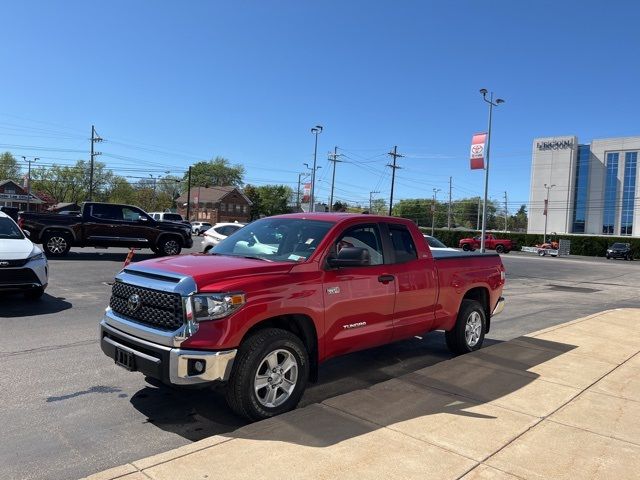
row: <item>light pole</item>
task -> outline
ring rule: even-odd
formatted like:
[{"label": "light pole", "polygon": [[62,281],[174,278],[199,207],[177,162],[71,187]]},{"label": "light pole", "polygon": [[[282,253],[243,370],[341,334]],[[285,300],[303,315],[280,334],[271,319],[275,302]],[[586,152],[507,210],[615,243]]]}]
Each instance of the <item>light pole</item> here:
[{"label": "light pole", "polygon": [[436,210],[436,199],[437,193],[442,190],[441,189],[435,188],[433,188],[433,193],[432,214],[432,219],[431,236],[434,236],[435,212]]},{"label": "light pole", "polygon": [[298,173],[297,196],[296,204],[298,212],[301,209],[300,196],[301,177],[306,176],[309,174],[303,173]]},{"label": "light pole", "polygon": [[545,220],[544,229],[543,244],[546,243],[547,225],[548,214],[549,206],[549,194],[551,189],[557,185],[554,184],[550,185],[544,184],[544,186],[547,192],[546,193],[545,207],[544,210]]},{"label": "light pole", "polygon": [[305,167],[313,173],[311,173],[312,181],[310,193],[310,197],[309,212],[311,212],[315,211],[313,202],[314,186],[315,176],[315,172],[323,167],[319,166],[313,168],[308,165],[310,164],[304,163]]},{"label": "light pole", "polygon": [[493,92],[490,93],[489,99],[487,99],[487,89],[483,88],[480,91],[485,102],[489,104],[489,114],[487,138],[486,155],[485,180],[484,198],[482,222],[481,237],[481,252],[485,254],[486,219],[488,194],[489,168],[491,137],[492,115],[492,108],[504,102],[504,100],[499,98],[493,101]]},{"label": "light pole", "polygon": [[31,193],[31,179],[30,175],[31,169],[31,164],[34,162],[38,161],[39,159],[38,157],[34,158],[31,160],[27,160],[27,156],[22,156],[23,160],[27,162],[28,164],[28,169],[27,190],[27,211],[30,211]]},{"label": "light pole", "polygon": [[318,136],[323,130],[323,126],[317,125],[311,129],[311,133],[315,135],[314,158],[313,165],[311,186],[310,197],[310,212],[315,212],[315,173],[317,169],[316,167],[317,155]]}]

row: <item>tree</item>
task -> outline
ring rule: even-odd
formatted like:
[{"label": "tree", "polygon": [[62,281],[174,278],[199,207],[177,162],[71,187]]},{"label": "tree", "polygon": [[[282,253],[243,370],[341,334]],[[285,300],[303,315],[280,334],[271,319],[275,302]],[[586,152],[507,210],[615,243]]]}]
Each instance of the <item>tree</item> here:
[{"label": "tree", "polygon": [[0,181],[5,180],[13,180],[19,182],[21,176],[20,171],[20,166],[16,160],[10,152],[5,152],[0,155]]},{"label": "tree", "polygon": [[335,212],[344,212],[347,210],[348,206],[347,204],[339,201],[336,201],[333,205],[332,207],[332,211]]},{"label": "tree", "polygon": [[251,220],[265,216],[270,216],[292,212],[289,206],[289,202],[293,192],[290,187],[283,185],[269,185],[257,186],[247,185],[242,192],[249,198],[253,204],[250,209]]},{"label": "tree", "polygon": [[[191,166],[191,185],[207,187],[216,186],[231,186],[242,187],[245,170],[242,165],[231,165],[229,160],[221,157],[217,157],[208,161],[201,161]],[[188,173],[185,173],[183,180],[188,182]]]},{"label": "tree", "polygon": [[527,206],[523,204],[518,210],[515,215],[510,216],[508,220],[509,230],[514,231],[526,231],[528,223],[528,217],[526,207]]},{"label": "tree", "polygon": [[[46,193],[58,202],[69,202],[80,203],[88,198],[90,174],[88,161],[80,160],[73,166],[65,166],[55,165],[51,167],[38,167],[32,170],[32,191]],[[105,163],[95,162],[93,180],[94,200],[106,200],[109,187],[114,177],[112,171],[107,169]]]},{"label": "tree", "polygon": [[371,209],[370,213],[373,214],[382,215],[386,215],[388,212],[388,207],[385,199],[379,198],[375,199],[373,199],[371,203]]}]

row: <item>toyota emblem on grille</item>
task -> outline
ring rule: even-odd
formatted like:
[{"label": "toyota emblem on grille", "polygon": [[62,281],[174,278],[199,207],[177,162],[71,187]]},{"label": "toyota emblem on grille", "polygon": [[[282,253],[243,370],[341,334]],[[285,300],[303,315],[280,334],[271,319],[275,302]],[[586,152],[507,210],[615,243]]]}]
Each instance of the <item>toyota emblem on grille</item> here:
[{"label": "toyota emblem on grille", "polygon": [[130,295],[127,301],[127,305],[130,311],[133,312],[137,311],[140,307],[142,302],[141,301],[140,296],[137,294],[134,294]]}]

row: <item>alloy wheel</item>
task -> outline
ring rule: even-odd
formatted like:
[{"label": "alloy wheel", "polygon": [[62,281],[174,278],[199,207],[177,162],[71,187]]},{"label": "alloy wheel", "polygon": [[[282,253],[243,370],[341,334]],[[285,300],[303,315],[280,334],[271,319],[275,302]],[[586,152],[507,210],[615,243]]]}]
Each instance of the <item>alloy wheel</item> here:
[{"label": "alloy wheel", "polygon": [[165,254],[170,255],[176,255],[179,251],[179,246],[177,241],[173,240],[170,240],[166,242],[164,246],[164,250]]},{"label": "alloy wheel", "polygon": [[480,315],[478,311],[473,311],[467,318],[465,329],[465,338],[466,342],[469,347],[474,347],[478,342],[481,336],[482,332],[482,320]]},{"label": "alloy wheel", "polygon": [[298,378],[298,362],[294,356],[290,351],[282,349],[278,349],[265,356],[259,364],[254,380],[254,389],[257,399],[262,406],[269,408],[274,408],[283,404],[292,394],[295,389]]},{"label": "alloy wheel", "polygon": [[47,248],[50,253],[55,254],[61,254],[65,252],[67,248],[67,240],[63,237],[56,236],[50,238],[47,243]]}]

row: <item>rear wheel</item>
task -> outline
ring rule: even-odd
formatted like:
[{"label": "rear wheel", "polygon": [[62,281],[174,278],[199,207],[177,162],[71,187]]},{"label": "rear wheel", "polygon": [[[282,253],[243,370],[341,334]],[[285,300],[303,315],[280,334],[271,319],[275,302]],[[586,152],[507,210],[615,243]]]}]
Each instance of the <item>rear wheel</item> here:
[{"label": "rear wheel", "polygon": [[610,259],[612,257],[608,254],[606,254],[606,259]]},{"label": "rear wheel", "polygon": [[463,243],[462,250],[465,251],[470,251],[471,249],[470,245],[465,243],[464,245]]},{"label": "rear wheel", "polygon": [[47,256],[55,257],[67,255],[71,247],[71,240],[68,234],[59,232],[52,232],[44,234],[43,243],[43,248]]},{"label": "rear wheel", "polygon": [[482,345],[486,331],[486,313],[482,305],[478,301],[466,299],[462,301],[456,323],[453,329],[445,333],[445,337],[447,345],[451,352],[457,354],[465,354],[479,349]]},{"label": "rear wheel", "polygon": [[234,412],[253,421],[264,419],[289,411],[296,407],[306,387],[309,371],[309,358],[303,343],[297,336],[288,331],[276,328],[268,328],[257,332],[242,343],[236,356],[226,392],[227,403]]},{"label": "rear wheel", "polygon": [[498,245],[497,245],[495,249],[497,253],[499,253],[500,254],[505,252],[504,246],[500,244]]}]

